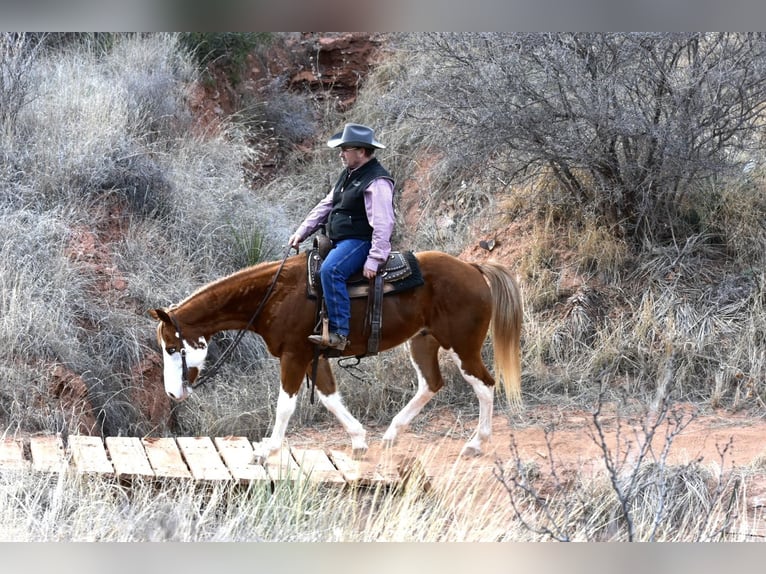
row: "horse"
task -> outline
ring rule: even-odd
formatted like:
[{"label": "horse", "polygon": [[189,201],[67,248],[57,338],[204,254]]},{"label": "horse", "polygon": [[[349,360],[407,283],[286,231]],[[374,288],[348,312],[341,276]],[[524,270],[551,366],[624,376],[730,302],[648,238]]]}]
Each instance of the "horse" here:
[{"label": "horse", "polygon": [[[406,344],[417,378],[417,389],[410,401],[395,415],[382,437],[384,448],[393,446],[398,436],[444,384],[439,365],[439,349],[445,349],[479,400],[479,421],[476,431],[461,450],[461,456],[480,456],[483,444],[491,438],[495,380],[481,358],[482,347],[491,330],[495,373],[500,376],[511,408],[521,405],[521,360],[520,343],[522,307],[519,285],[509,270],[494,262],[470,263],[436,250],[415,253],[423,280],[422,285],[403,292],[387,294],[383,297],[379,351]],[[256,445],[256,460],[263,460],[281,448],[304,376],[312,377],[320,402],[333,413],[350,437],[353,458],[362,458],[368,449],[365,427],[345,408],[327,357],[322,356],[315,362],[315,347],[307,338],[315,329],[317,302],[307,296],[307,253],[287,256],[282,260],[259,263],[207,284],[176,305],[147,311],[157,322],[157,340],[163,354],[164,391],[174,401],[186,400],[205,363],[210,337],[223,330],[250,330],[261,336],[270,354],[279,359],[281,382],[272,434]],[[367,349],[364,334],[367,299],[352,299],[349,343],[341,356],[363,356]]]}]

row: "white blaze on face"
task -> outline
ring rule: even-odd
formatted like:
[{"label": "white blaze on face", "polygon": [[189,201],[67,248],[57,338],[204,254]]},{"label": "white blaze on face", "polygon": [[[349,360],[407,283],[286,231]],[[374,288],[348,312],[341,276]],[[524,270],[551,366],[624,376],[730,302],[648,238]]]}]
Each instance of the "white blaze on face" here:
[{"label": "white blaze on face", "polygon": [[[162,341],[163,355],[164,359],[163,364],[163,377],[166,394],[174,400],[185,400],[191,393],[191,389],[183,386],[183,372],[182,357],[180,352],[174,352],[172,355],[167,353],[164,341]],[[186,358],[187,368],[197,367],[201,371],[207,354],[207,347],[204,337],[199,337],[200,348],[191,347],[185,340],[182,341],[186,354]]]}]

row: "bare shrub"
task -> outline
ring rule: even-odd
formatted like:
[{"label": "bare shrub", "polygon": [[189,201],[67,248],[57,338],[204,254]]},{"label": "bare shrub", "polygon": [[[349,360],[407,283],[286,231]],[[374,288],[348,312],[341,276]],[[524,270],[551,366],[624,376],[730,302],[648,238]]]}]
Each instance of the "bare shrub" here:
[{"label": "bare shrub", "polygon": [[41,48],[31,35],[23,33],[2,32],[0,36],[0,125],[8,129],[12,129],[21,110],[35,95],[33,88],[34,84],[31,70],[37,59]]},{"label": "bare shrub", "polygon": [[592,424],[588,432],[601,453],[599,462],[606,468],[606,479],[588,478],[593,470],[571,469],[564,465],[556,455],[554,444],[555,428],[546,429],[548,469],[532,469],[520,455],[513,436],[511,446],[513,458],[509,466],[497,463],[495,475],[509,493],[509,501],[516,517],[531,533],[559,541],[618,541],[727,540],[729,536],[737,537],[735,525],[739,518],[740,478],[733,474],[724,474],[723,467],[732,442],[719,446],[720,467],[717,473],[701,464],[701,459],[681,464],[670,464],[668,456],[675,439],[694,419],[695,414],[688,414],[665,401],[655,410],[646,411],[638,424],[628,423],[619,415],[614,423],[608,423],[602,394],[592,414]]},{"label": "bare shrub", "polygon": [[264,89],[255,94],[243,96],[242,109],[240,113],[248,123],[254,123],[264,130],[269,130],[272,136],[284,145],[293,146],[302,142],[311,141],[315,138],[318,130],[318,123],[315,99],[310,93],[298,93],[287,90],[282,78],[276,78]]},{"label": "bare shrub", "polygon": [[399,82],[383,98],[396,116],[406,115],[416,120],[420,134],[431,133],[431,141],[456,164],[481,169],[487,158],[493,158],[488,170],[509,181],[525,181],[549,169],[572,204],[583,204],[607,225],[619,225],[640,242],[649,231],[665,240],[671,227],[683,235],[688,232],[677,217],[700,183],[738,169],[759,146],[759,120],[766,94],[765,37],[759,34],[582,34],[495,34],[436,33],[404,36],[405,49],[417,55]]}]

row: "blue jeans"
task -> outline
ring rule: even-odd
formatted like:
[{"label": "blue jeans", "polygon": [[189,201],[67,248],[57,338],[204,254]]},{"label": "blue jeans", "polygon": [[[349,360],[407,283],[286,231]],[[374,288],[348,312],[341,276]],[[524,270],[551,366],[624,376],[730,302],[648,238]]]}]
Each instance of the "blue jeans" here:
[{"label": "blue jeans", "polygon": [[344,239],[337,242],[323,262],[320,269],[320,277],[327,310],[330,332],[335,333],[348,337],[351,308],[351,304],[346,285],[347,278],[362,269],[366,260],[372,244],[369,240],[351,239]]}]

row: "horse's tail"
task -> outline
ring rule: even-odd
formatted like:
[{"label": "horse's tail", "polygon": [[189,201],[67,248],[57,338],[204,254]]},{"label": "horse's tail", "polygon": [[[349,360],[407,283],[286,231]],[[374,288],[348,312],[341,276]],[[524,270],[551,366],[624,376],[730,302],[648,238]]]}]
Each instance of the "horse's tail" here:
[{"label": "horse's tail", "polygon": [[497,264],[489,262],[475,265],[488,281],[492,295],[493,305],[491,324],[494,353],[494,367],[496,375],[502,378],[506,396],[512,409],[521,407],[521,350],[520,343],[523,309],[519,287],[513,275],[505,268]]}]

